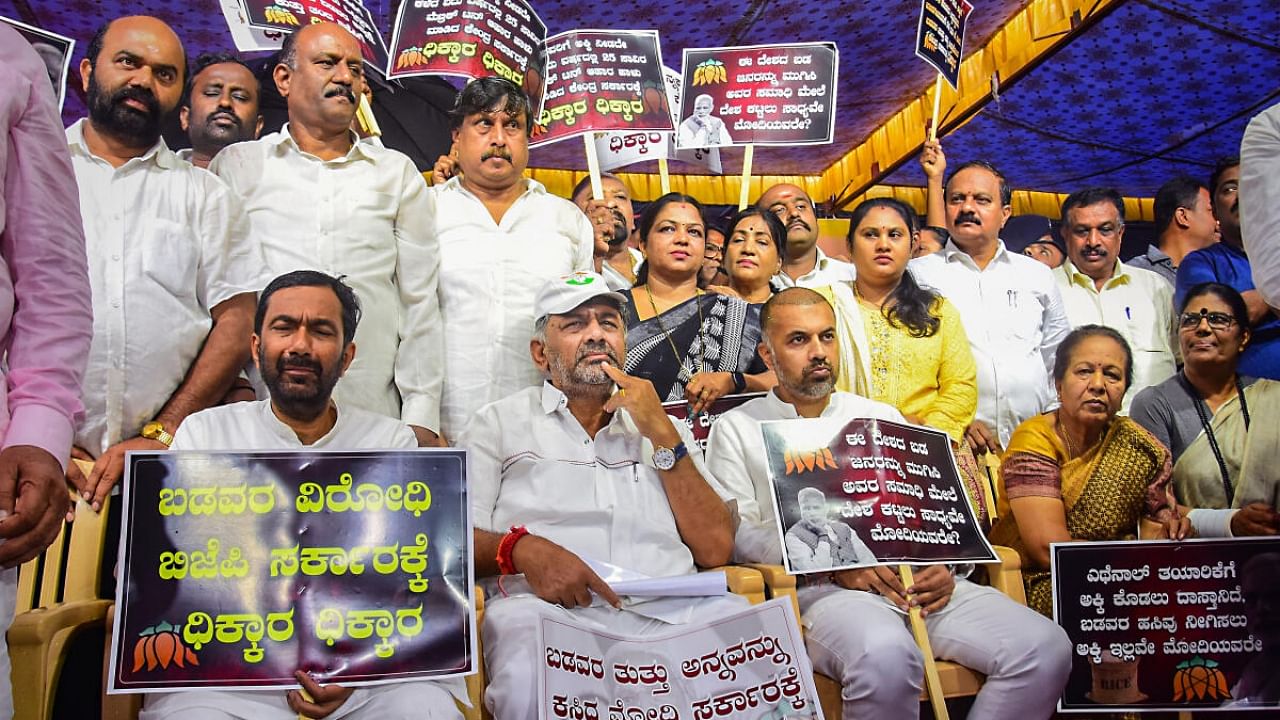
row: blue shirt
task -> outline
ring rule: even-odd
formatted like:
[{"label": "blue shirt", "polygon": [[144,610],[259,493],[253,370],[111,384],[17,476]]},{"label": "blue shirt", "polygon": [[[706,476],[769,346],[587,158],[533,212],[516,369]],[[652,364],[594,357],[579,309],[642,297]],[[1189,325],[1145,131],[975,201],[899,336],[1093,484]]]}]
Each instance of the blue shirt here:
[{"label": "blue shirt", "polygon": [[[1249,259],[1244,252],[1222,241],[1207,248],[1195,251],[1187,255],[1179,266],[1175,288],[1175,307],[1180,307],[1188,291],[1197,284],[1208,282],[1218,282],[1229,286],[1241,293],[1255,290]],[[1280,380],[1280,318],[1270,313],[1261,324],[1251,327],[1252,336],[1238,364],[1237,371],[1242,375]]]}]

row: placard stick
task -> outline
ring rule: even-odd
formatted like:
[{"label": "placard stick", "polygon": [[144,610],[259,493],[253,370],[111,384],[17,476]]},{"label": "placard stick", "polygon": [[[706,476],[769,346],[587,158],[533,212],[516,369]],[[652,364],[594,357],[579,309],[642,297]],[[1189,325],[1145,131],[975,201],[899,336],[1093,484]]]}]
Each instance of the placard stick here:
[{"label": "placard stick", "polygon": [[937,131],[940,113],[941,97],[944,79],[943,75],[939,72],[935,83],[933,108],[930,126],[929,140],[937,140]]},{"label": "placard stick", "polygon": [[670,178],[668,162],[667,158],[659,158],[658,163],[660,178],[661,190],[664,195],[671,192],[670,185]]},{"label": "placard stick", "polygon": [[594,133],[586,133],[583,137],[591,184],[593,200],[603,200],[603,194],[600,165],[595,145]]},{"label": "placard stick", "polygon": [[[919,606],[912,606],[909,611],[910,622],[913,634],[924,658],[925,680],[931,705],[936,720],[950,720],[934,656]],[[901,564],[899,570],[904,587],[909,588],[914,584],[913,574],[909,565]]]},{"label": "placard stick", "polygon": [[1193,713],[1188,711],[1178,712],[1178,720],[1192,720],[1193,716]]},{"label": "placard stick", "polygon": [[750,183],[752,172],[753,154],[754,144],[746,144],[745,150],[741,180],[739,210],[744,210],[747,206],[749,201]]},{"label": "placard stick", "polygon": [[361,94],[357,108],[356,116],[359,124],[366,136],[373,137],[380,137],[381,133],[380,129],[372,110],[367,97]]}]

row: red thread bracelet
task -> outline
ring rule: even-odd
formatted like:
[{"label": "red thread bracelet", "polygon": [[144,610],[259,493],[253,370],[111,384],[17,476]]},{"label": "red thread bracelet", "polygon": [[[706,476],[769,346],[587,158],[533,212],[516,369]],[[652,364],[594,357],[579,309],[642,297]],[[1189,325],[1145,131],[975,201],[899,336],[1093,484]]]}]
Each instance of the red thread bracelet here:
[{"label": "red thread bracelet", "polygon": [[515,545],[520,539],[530,533],[525,526],[512,526],[507,534],[503,536],[498,546],[495,558],[500,574],[507,575],[518,574],[512,558]]}]

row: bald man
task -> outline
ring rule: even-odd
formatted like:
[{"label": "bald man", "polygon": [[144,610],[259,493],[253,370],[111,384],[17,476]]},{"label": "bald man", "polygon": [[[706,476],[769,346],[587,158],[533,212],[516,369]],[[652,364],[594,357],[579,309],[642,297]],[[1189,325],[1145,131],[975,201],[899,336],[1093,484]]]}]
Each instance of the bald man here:
[{"label": "bald man", "polygon": [[67,477],[97,509],[123,473],[125,452],[165,450],[185,416],[218,403],[247,362],[256,291],[261,287],[262,257],[248,242],[248,227],[239,204],[216,177],[177,158],[161,137],[162,120],[176,109],[184,86],[186,63],[183,47],[171,28],[156,18],[139,16],[116,19],[97,31],[79,68],[90,115],[65,130],[79,191],[93,299],[94,331],[84,383],[85,420],[77,430],[73,455],[96,462],[87,479],[70,464]]},{"label": "bald man", "polygon": [[272,276],[306,268],[341,277],[356,291],[367,311],[354,339],[361,352],[334,391],[339,403],[398,418],[413,427],[421,445],[438,443],[443,360],[437,285],[439,254],[434,232],[434,206],[426,184],[408,156],[374,143],[360,142],[351,127],[365,80],[360,43],[346,30],[334,23],[319,23],[286,36],[274,74],[275,85],[287,102],[289,122],[279,131],[257,140],[230,145],[217,154],[210,166],[242,200]]},{"label": "bald man", "polygon": [[763,193],[757,202],[757,207],[772,213],[780,219],[787,228],[787,244],[782,269],[772,280],[776,287],[821,287],[841,282],[850,282],[856,277],[856,270],[852,264],[828,257],[818,246],[819,227],[813,202],[805,190],[795,185],[783,183],[772,186]]}]

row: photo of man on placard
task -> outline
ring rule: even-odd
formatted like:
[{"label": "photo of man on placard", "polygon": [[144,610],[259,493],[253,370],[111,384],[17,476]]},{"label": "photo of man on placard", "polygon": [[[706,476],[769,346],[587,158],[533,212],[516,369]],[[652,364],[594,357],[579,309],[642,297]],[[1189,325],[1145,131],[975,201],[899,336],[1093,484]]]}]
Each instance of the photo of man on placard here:
[{"label": "photo of man on placard", "polygon": [[714,104],[714,98],[708,94],[701,94],[694,99],[694,113],[681,122],[679,129],[679,146],[683,148],[725,146],[732,145],[733,141],[724,122],[711,114]]},{"label": "photo of man on placard", "polygon": [[70,60],[75,44],[73,39],[43,30],[6,17],[0,17],[0,21],[12,27],[27,40],[45,64],[54,93],[58,101],[59,110],[63,104]]},{"label": "photo of man on placard", "polygon": [[828,571],[875,563],[877,559],[849,525],[841,521],[830,518],[825,495],[820,489],[806,486],[797,493],[800,520],[789,528],[785,534],[785,546],[792,570],[799,572]]}]

